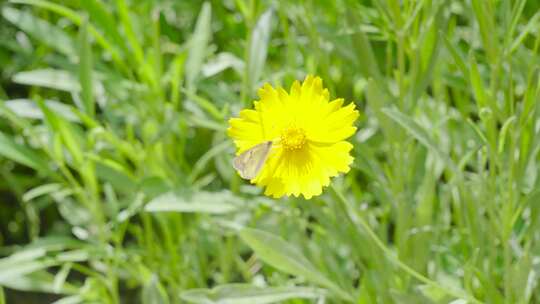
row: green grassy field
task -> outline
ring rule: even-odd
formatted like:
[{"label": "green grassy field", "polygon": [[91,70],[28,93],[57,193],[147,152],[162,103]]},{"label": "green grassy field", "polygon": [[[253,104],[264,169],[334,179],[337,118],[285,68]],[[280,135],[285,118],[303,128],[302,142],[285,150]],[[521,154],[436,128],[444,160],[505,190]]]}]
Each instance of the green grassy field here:
[{"label": "green grassy field", "polygon": [[[139,0],[13,0],[0,3],[0,303],[139,303],[146,304],[179,303],[213,304],[322,303],[490,303],[513,304],[540,303],[540,135],[540,56],[540,2],[533,0],[345,0],[329,1],[215,0],[209,1]],[[264,195],[264,189],[241,179],[231,164],[237,148],[227,133],[229,119],[258,100],[257,91],[265,82],[288,91],[294,80],[302,80],[309,74],[321,77],[332,99],[341,97],[358,108],[357,132],[347,140],[353,144],[351,171],[332,179],[321,195],[308,199],[293,196],[276,199]]]}]

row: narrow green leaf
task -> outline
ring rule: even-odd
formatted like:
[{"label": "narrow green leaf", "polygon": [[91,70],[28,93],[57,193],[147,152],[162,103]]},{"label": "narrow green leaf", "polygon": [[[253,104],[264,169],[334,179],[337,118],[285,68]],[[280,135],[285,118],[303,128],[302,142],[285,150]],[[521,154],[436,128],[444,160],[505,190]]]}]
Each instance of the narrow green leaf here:
[{"label": "narrow green leaf", "polygon": [[433,151],[440,157],[444,160],[448,160],[444,153],[440,150],[438,145],[431,137],[425,129],[414,121],[413,119],[402,113],[396,109],[384,108],[382,112],[409,132],[415,138],[428,149]]},{"label": "narrow green leaf", "polygon": [[477,19],[484,48],[488,56],[489,62],[493,64],[498,60],[498,46],[497,35],[494,31],[496,28],[496,24],[494,19],[494,15],[495,17],[492,1],[478,0],[472,0],[471,2],[473,9],[473,11]]},{"label": "narrow green leaf", "polygon": [[509,129],[513,123],[516,119],[516,117],[515,116],[511,116],[506,120],[501,128],[500,133],[498,147],[498,153],[502,153],[504,150],[504,148],[506,141],[507,134]]},{"label": "narrow green leaf", "polygon": [[15,140],[1,132],[0,133],[0,155],[9,159],[16,162],[34,169],[37,171],[48,171],[48,166],[44,158],[36,151],[24,145],[15,142]]},{"label": "narrow green leaf", "polygon": [[268,45],[270,40],[272,17],[273,13],[271,8],[261,15],[254,28],[251,35],[249,51],[249,62],[248,71],[251,83],[256,83],[261,77],[264,67],[267,55]]},{"label": "narrow green leaf", "polygon": [[189,179],[193,183],[199,175],[204,169],[211,160],[220,155],[223,155],[227,149],[231,147],[231,142],[227,140],[222,142],[215,145],[202,155],[193,166]]},{"label": "narrow green leaf", "polygon": [[190,100],[191,103],[186,103],[186,108],[189,109],[190,105],[196,105],[198,110],[199,108],[204,110],[213,117],[212,118],[218,121],[223,121],[223,114],[216,106],[216,105],[209,100],[194,93],[188,89],[183,91]]},{"label": "narrow green leaf", "polygon": [[377,63],[377,61],[367,35],[358,27],[361,23],[355,9],[351,9],[347,11],[347,20],[350,25],[356,25],[354,34],[352,34],[352,40],[360,70],[365,78],[373,78],[379,85],[383,83],[383,78]]},{"label": "narrow green leaf", "polygon": [[84,303],[84,301],[85,301],[83,297],[79,295],[73,295],[75,296],[70,296],[62,298],[52,303],[53,304],[77,304]]},{"label": "narrow green leaf", "polygon": [[198,213],[221,214],[232,212],[237,210],[243,206],[243,201],[239,198],[235,196],[229,191],[224,190],[219,192],[209,192],[203,191],[194,193],[190,195],[186,194],[181,194],[170,192],[157,197],[149,202],[145,207],[145,211],[150,212],[175,212]]},{"label": "narrow green leaf", "polygon": [[[14,99],[5,101],[4,106],[17,115],[24,118],[37,119],[43,119],[44,117],[43,113],[37,104],[37,103],[32,100],[28,99]],[[44,100],[45,105],[55,112],[60,116],[69,121],[76,122],[80,122],[79,117],[75,113],[72,107],[57,101],[53,100]]]},{"label": "narrow green leaf", "polygon": [[76,129],[73,124],[65,120],[49,109],[43,101],[38,101],[38,104],[43,112],[47,121],[51,128],[51,131],[56,132],[60,135],[63,143],[70,153],[73,159],[73,165],[77,166],[83,163],[83,149],[82,145],[81,136],[77,136]]},{"label": "narrow green leaf", "polygon": [[461,72],[463,76],[464,77],[468,78],[469,76],[469,72],[462,54],[460,54],[459,50],[455,48],[455,43],[450,42],[446,35],[439,33],[443,38],[443,41],[447,50],[449,50],[451,55],[454,60],[455,63]]},{"label": "narrow green leaf", "polygon": [[117,191],[121,191],[127,193],[131,192],[136,186],[136,183],[134,178],[127,168],[120,164],[112,160],[99,157],[92,154],[88,154],[88,157],[95,161],[95,168],[97,177],[104,182],[110,183]]},{"label": "narrow green leaf", "polygon": [[171,75],[170,86],[170,96],[171,102],[176,110],[179,107],[181,101],[180,98],[180,88],[182,80],[184,77],[184,66],[186,59],[186,53],[184,52],[175,57],[170,67],[169,74]]},{"label": "narrow green leaf", "polygon": [[21,291],[30,292],[36,292],[56,294],[73,294],[77,292],[77,287],[73,286],[72,284],[66,283],[59,289],[55,290],[54,283],[54,276],[46,270],[41,270],[31,273],[27,274],[23,276],[14,277],[9,280],[4,280],[1,284],[8,288]]},{"label": "narrow green leaf", "polygon": [[2,14],[4,18],[28,34],[33,38],[52,48],[57,50],[62,53],[69,56],[75,56],[76,53],[73,42],[68,34],[58,27],[53,25],[46,21],[35,16],[29,12],[16,9],[12,7],[7,6],[2,9]]},{"label": "narrow green leaf", "polygon": [[381,110],[385,107],[390,104],[390,102],[386,94],[384,94],[380,87],[374,79],[369,79],[366,92],[367,101],[371,109],[373,109],[382,128],[390,130],[391,128],[389,120],[386,116],[382,114]]},{"label": "narrow green leaf", "polygon": [[259,304],[282,303],[283,301],[295,299],[315,299],[321,297],[324,291],[313,288],[299,287],[268,287],[262,288],[247,284],[228,284],[215,287],[212,289],[193,289],[182,292],[180,296],[185,302],[196,304]]},{"label": "narrow green leaf", "polygon": [[188,90],[194,92],[196,81],[200,73],[203,62],[207,52],[207,48],[212,34],[211,27],[211,4],[205,1],[199,14],[193,34],[189,43],[189,48],[185,71],[186,75],[186,86]]},{"label": "narrow green leaf", "polygon": [[104,33],[107,38],[110,38],[113,43],[113,45],[118,46],[124,51],[128,50],[125,39],[122,36],[118,30],[118,27],[115,20],[111,10],[103,1],[99,0],[86,0],[79,2],[81,7],[85,9],[89,17],[91,22]]},{"label": "narrow green leaf", "polygon": [[135,32],[130,15],[130,12],[128,8],[125,0],[116,0],[116,5],[118,14],[127,39],[133,51],[135,59],[137,64],[143,66],[145,62],[144,57],[144,52]]},{"label": "narrow green leaf", "polygon": [[25,193],[23,194],[22,199],[24,202],[28,202],[38,197],[52,193],[62,190],[62,184],[56,183],[52,183],[50,184],[43,184],[29,190]]},{"label": "narrow green leaf", "polygon": [[65,249],[81,248],[84,244],[78,240],[73,238],[67,237],[53,236],[41,238],[27,245],[25,249],[32,250],[58,251],[67,250]]},{"label": "narrow green leaf", "polygon": [[70,73],[64,70],[48,69],[40,69],[36,70],[19,72],[12,76],[12,80],[17,83],[27,85],[43,87],[70,92],[78,92],[81,90],[80,85],[76,78]]},{"label": "narrow green leaf", "polygon": [[220,73],[229,68],[231,68],[236,71],[237,71],[240,76],[244,68],[244,62],[233,54],[226,52],[221,52],[214,58],[203,65],[201,73],[205,77],[211,77]]},{"label": "narrow green leaf", "polygon": [[72,265],[73,264],[68,262],[68,263],[63,264],[59,271],[58,272],[54,277],[53,285],[53,289],[55,293],[60,293],[61,291],[64,287],[66,283],[67,276],[69,275]]},{"label": "narrow green leaf", "polygon": [[[512,9],[512,13],[510,23],[508,26],[508,28],[505,32],[505,47],[508,47],[508,44],[514,34],[516,28],[519,20],[525,7],[527,0],[517,0],[514,5]],[[530,21],[526,28],[527,28],[536,17],[537,13]],[[523,35],[523,32],[528,33],[527,29],[526,31],[522,31]],[[511,50],[510,53],[512,52]]]},{"label": "narrow green leaf", "polygon": [[[26,4],[29,5],[42,8],[48,10],[66,18],[72,22],[76,25],[81,25],[83,19],[77,12],[66,7],[50,1],[42,0],[11,0],[12,3]],[[113,60],[117,67],[124,71],[129,70],[123,59],[121,55],[118,51],[116,47],[103,37],[103,35],[92,26],[88,25],[88,30],[96,40],[97,43],[102,46],[102,48],[110,53]],[[73,48],[74,52],[75,55],[75,48]]]},{"label": "narrow green leaf", "polygon": [[510,50],[508,51],[508,55],[512,54],[520,46],[528,35],[534,33],[538,26],[538,22],[540,18],[540,12],[537,12],[528,22],[526,26],[520,31],[520,33],[513,42],[510,47]]},{"label": "narrow green leaf", "polygon": [[158,277],[156,275],[152,275],[148,282],[144,286],[142,292],[142,304],[166,304],[170,303],[168,296],[166,291],[159,281]]},{"label": "narrow green leaf", "polygon": [[[9,282],[15,278],[29,274],[37,271],[46,269],[57,264],[50,260],[25,260],[8,263],[3,263],[0,267],[0,285],[6,286]],[[2,259],[0,262],[4,262]]]},{"label": "narrow green leaf", "polygon": [[345,291],[318,271],[315,267],[297,248],[278,237],[270,233],[255,229],[245,228],[240,231],[240,236],[253,250],[258,257],[263,261],[283,272],[302,277],[314,283],[329,289],[342,299],[348,301],[353,302],[352,297]]},{"label": "narrow green leaf", "polygon": [[414,84],[411,88],[412,92],[411,100],[415,103],[419,98],[421,94],[427,87],[432,80],[432,76],[440,51],[441,47],[439,28],[443,28],[443,14],[439,13],[437,18],[426,23],[424,27],[424,38],[420,44],[420,58],[421,64],[419,67],[418,72],[415,76]]},{"label": "narrow green leaf", "polygon": [[473,90],[476,101],[477,101],[478,109],[484,108],[487,104],[487,99],[485,91],[485,86],[480,74],[477,63],[474,57],[471,52],[469,59],[469,76],[470,80]]},{"label": "narrow green leaf", "polygon": [[95,110],[92,79],[92,50],[88,35],[87,21],[85,19],[79,28],[79,63],[78,68],[79,76],[79,80],[81,88],[81,96],[84,108],[84,112],[89,116],[93,118],[94,116]]}]

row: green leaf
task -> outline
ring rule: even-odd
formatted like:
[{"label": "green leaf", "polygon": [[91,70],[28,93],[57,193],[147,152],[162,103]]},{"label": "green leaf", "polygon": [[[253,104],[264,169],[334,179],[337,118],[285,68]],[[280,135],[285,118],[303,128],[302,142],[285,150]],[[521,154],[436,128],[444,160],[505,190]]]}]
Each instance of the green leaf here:
[{"label": "green leaf", "polygon": [[79,63],[78,67],[79,75],[79,80],[81,88],[81,97],[85,113],[92,118],[94,117],[95,110],[92,79],[92,50],[88,35],[88,27],[86,19],[81,25],[79,32]]},{"label": "green leaf", "polygon": [[1,132],[0,133],[0,155],[9,159],[16,162],[34,169],[37,171],[48,171],[48,166],[43,157],[36,151],[24,145],[20,144],[16,142],[10,137]]},{"label": "green leaf", "polygon": [[28,34],[33,38],[52,48],[57,50],[62,53],[69,56],[75,56],[76,53],[73,42],[69,36],[64,31],[44,20],[39,18],[28,12],[20,10],[7,6],[2,9],[2,14],[4,18]]},{"label": "green leaf", "polygon": [[[69,72],[64,70],[45,68],[47,69],[38,69],[36,70],[19,72],[12,76],[12,81],[21,84],[25,85],[43,87],[73,93],[81,93],[82,88],[78,78]],[[95,79],[94,79],[88,84],[92,85],[92,95],[99,101],[104,100],[104,88],[101,82]],[[77,104],[80,108],[84,108],[85,105]]]},{"label": "green leaf", "polygon": [[56,264],[55,262],[49,259],[44,259],[46,252],[46,250],[39,248],[35,249],[31,249],[22,251],[2,259],[0,259],[0,285],[6,286],[15,278],[23,276],[37,271],[46,269]]},{"label": "green leaf", "polygon": [[26,249],[32,249],[50,251],[62,251],[68,249],[79,248],[83,246],[83,243],[76,239],[68,237],[54,236],[48,236],[50,237],[41,238],[37,240],[26,246]]},{"label": "green leaf", "polygon": [[204,169],[210,161],[220,155],[226,154],[226,150],[231,147],[231,143],[228,139],[222,142],[214,145],[197,160],[192,169],[191,173],[189,177],[190,182],[194,182],[198,176],[202,173]]},{"label": "green leaf", "polygon": [[72,74],[63,70],[45,69],[19,72],[12,77],[12,81],[21,84],[49,88],[69,92],[79,92],[81,89],[79,82]]},{"label": "green leaf", "polygon": [[510,116],[503,124],[500,131],[498,146],[498,152],[499,154],[503,153],[506,141],[507,134],[513,123],[516,119],[516,116]]},{"label": "green leaf", "polygon": [[[35,101],[28,99],[16,99],[12,100],[5,101],[4,105],[10,110],[14,113],[21,117],[33,119],[43,119],[44,117],[43,113]],[[62,103],[54,100],[44,100],[45,105],[59,115],[69,121],[76,122],[80,122],[80,119],[75,112],[71,106]]]},{"label": "green leaf", "polygon": [[494,18],[495,15],[493,6],[492,1],[478,0],[472,0],[471,2],[474,13],[478,22],[479,27],[483,45],[490,63],[494,64],[498,59],[498,41],[497,37],[498,35],[494,33],[494,29],[496,29],[496,24]]},{"label": "green leaf", "polygon": [[159,281],[158,277],[156,275],[152,275],[148,282],[144,286],[142,292],[142,304],[166,304],[170,303],[168,298],[167,293],[164,288]]},{"label": "green leaf", "polygon": [[470,53],[469,60],[469,76],[474,95],[478,105],[478,109],[481,109],[487,105],[487,95],[485,90],[485,86],[479,71],[478,65],[473,55]]},{"label": "green leaf", "polygon": [[446,303],[450,300],[447,294],[443,291],[439,289],[429,285],[423,284],[425,285],[420,285],[417,287],[422,294],[424,296],[429,299],[435,303]]},{"label": "green leaf", "polygon": [[438,13],[436,18],[429,23],[426,23],[424,27],[425,32],[424,37],[420,44],[421,45],[419,55],[421,63],[417,69],[413,69],[418,73],[415,73],[412,88],[411,86],[412,94],[411,98],[414,104],[430,83],[432,81],[432,77],[435,66],[438,62],[438,58],[441,46],[439,35],[439,28],[443,27],[442,22],[443,18],[442,13]]},{"label": "green leaf", "polygon": [[125,0],[115,0],[118,14],[120,18],[120,22],[124,30],[125,35],[131,47],[137,64],[141,65],[141,66],[145,64],[144,52],[142,47],[135,32],[130,15],[130,11],[127,5]]},{"label": "green leaf", "polygon": [[510,54],[517,50],[519,46],[521,46],[525,40],[525,39],[528,35],[533,33],[536,28],[538,27],[538,23],[540,16],[540,12],[537,12],[528,22],[526,26],[522,29],[520,34],[514,41],[511,46],[509,51],[507,52]]},{"label": "green leaf", "polygon": [[194,32],[189,43],[189,50],[185,68],[186,78],[186,86],[189,91],[194,91],[197,78],[200,74],[203,62],[207,52],[207,48],[212,34],[211,27],[211,7],[209,2],[205,2],[202,7],[197,20]]},{"label": "green leaf", "polygon": [[48,194],[56,192],[62,190],[62,184],[56,183],[53,183],[49,184],[43,184],[29,190],[25,193],[23,194],[22,199],[24,202],[28,202],[38,197]]},{"label": "green leaf", "polygon": [[65,283],[59,288],[55,288],[54,283],[54,275],[50,274],[47,270],[41,270],[22,276],[12,277],[11,279],[3,281],[1,284],[8,288],[21,291],[30,292],[39,292],[59,294],[72,294],[76,292],[77,288],[71,284]]},{"label": "green leaf", "polygon": [[54,302],[51,304],[75,304],[84,303],[84,299],[82,296],[78,295],[73,295],[75,296],[71,296],[65,297]]},{"label": "green leaf", "polygon": [[212,289],[194,289],[185,291],[180,294],[181,299],[189,303],[200,304],[261,304],[280,303],[287,300],[294,299],[313,299],[321,297],[324,293],[320,290],[314,288],[298,287],[268,287],[262,288],[247,284],[228,284],[215,287]]},{"label": "green leaf", "polygon": [[251,83],[256,83],[262,75],[267,55],[268,46],[270,38],[272,17],[273,15],[272,8],[263,13],[257,22],[251,36],[249,52],[249,60],[248,71]]},{"label": "green leaf", "polygon": [[150,212],[175,212],[198,213],[221,214],[237,211],[243,204],[243,201],[239,198],[235,196],[229,191],[224,190],[219,192],[209,192],[203,191],[190,194],[181,194],[170,192],[157,197],[149,202],[145,207],[145,211]]},{"label": "green leaf", "polygon": [[[42,8],[60,15],[66,18],[72,22],[76,25],[82,25],[83,19],[77,12],[66,7],[50,1],[42,0],[11,0],[12,3],[16,3],[25,4],[33,6]],[[101,45],[104,50],[110,52],[111,58],[114,62],[121,70],[126,71],[128,69],[122,57],[119,53],[117,48],[104,38],[102,34],[93,27],[88,24],[88,30],[92,35],[95,39],[98,44]],[[73,48],[73,52],[75,55],[75,48]],[[88,1],[84,1],[85,3]],[[90,14],[92,15],[92,11]]]},{"label": "green leaf", "polygon": [[217,56],[203,65],[201,70],[203,77],[211,77],[220,73],[229,68],[231,68],[238,72],[240,75],[244,68],[244,62],[233,54],[226,52],[221,53],[217,54]]},{"label": "green leaf", "polygon": [[383,108],[382,112],[405,129],[407,131],[422,144],[430,150],[434,151],[436,154],[444,160],[447,160],[445,153],[440,150],[438,145],[431,137],[425,129],[414,121],[413,119],[397,110],[398,109]]},{"label": "green leaf", "polygon": [[378,66],[376,58],[368,38],[364,31],[357,26],[362,24],[358,15],[357,16],[358,9],[349,9],[347,12],[347,20],[350,25],[357,25],[354,33],[351,37],[357,60],[358,61],[360,70],[364,77],[369,78],[373,78],[381,86],[384,82],[384,81]]},{"label": "green leaf", "polygon": [[318,271],[315,267],[297,248],[278,237],[270,233],[255,229],[245,228],[240,231],[240,236],[243,241],[247,243],[261,260],[281,271],[293,275],[300,276],[314,283],[329,289],[342,299],[348,301],[353,302],[353,297],[337,285]]},{"label": "green leaf", "polygon": [[79,2],[81,7],[85,9],[89,17],[92,24],[96,25],[105,35],[105,37],[110,38],[112,41],[114,46],[118,46],[124,51],[128,50],[126,43],[126,41],[122,36],[119,31],[115,20],[109,7],[104,3],[100,0],[87,0]]},{"label": "green leaf", "polygon": [[105,182],[107,182],[114,186],[117,191],[122,191],[128,193],[132,191],[136,187],[136,183],[133,176],[130,173],[127,168],[120,164],[112,160],[103,158],[89,154],[88,156],[95,161],[96,174],[99,179]]},{"label": "green leaf", "polygon": [[367,87],[366,95],[369,106],[374,111],[377,118],[381,127],[387,132],[393,132],[393,125],[387,116],[382,114],[382,109],[390,103],[390,99],[381,89],[377,83],[374,79],[369,79]]},{"label": "green leaf", "polygon": [[59,293],[66,285],[66,280],[70,272],[72,267],[72,263],[67,263],[63,264],[59,271],[57,273],[54,277],[53,285],[53,289],[55,293]]},{"label": "green leaf", "polygon": [[50,126],[52,132],[55,132],[61,136],[62,142],[70,153],[73,159],[73,165],[82,165],[84,157],[83,154],[84,147],[82,145],[83,143],[81,134],[76,133],[77,130],[73,124],[65,120],[54,112],[50,110],[42,100],[37,102],[45,116],[47,122]]},{"label": "green leaf", "polygon": [[468,78],[469,76],[469,72],[467,67],[463,58],[463,56],[455,46],[458,43],[455,43],[451,42],[447,36],[441,33],[438,33],[443,37],[443,41],[445,45],[445,47],[450,53],[456,65],[459,69],[464,77]]}]

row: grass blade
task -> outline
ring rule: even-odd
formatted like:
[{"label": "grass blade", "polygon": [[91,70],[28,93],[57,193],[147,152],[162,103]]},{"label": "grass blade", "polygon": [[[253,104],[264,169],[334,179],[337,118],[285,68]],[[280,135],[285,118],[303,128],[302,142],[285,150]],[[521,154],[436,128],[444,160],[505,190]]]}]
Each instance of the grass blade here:
[{"label": "grass blade", "polygon": [[72,74],[67,71],[47,68],[48,69],[43,69],[28,71],[19,72],[12,76],[12,80],[16,83],[33,86],[45,87],[58,90],[77,93],[81,90],[80,85],[76,78]]},{"label": "grass blade", "polygon": [[[373,78],[380,86],[384,82],[374,53],[368,38],[366,34],[360,29],[356,27],[357,29],[352,36],[353,45],[356,51],[357,58],[359,63],[359,67],[364,77],[369,78]],[[349,24],[356,25],[361,24],[354,10],[349,10],[347,13],[347,17]]]},{"label": "grass blade", "polygon": [[169,299],[165,290],[159,281],[158,277],[156,275],[152,275],[148,281],[143,288],[142,293],[142,304],[166,304],[170,303]]},{"label": "grass blade", "polygon": [[175,212],[198,213],[221,214],[232,212],[238,210],[243,204],[242,200],[225,190],[220,192],[197,192],[191,195],[183,195],[170,192],[157,197],[149,202],[145,207],[145,211],[150,212]]},{"label": "grass blade", "polygon": [[110,9],[107,5],[100,0],[86,0],[80,2],[81,7],[85,9],[90,19],[89,20],[99,28],[105,35],[105,37],[110,38],[114,46],[119,46],[125,53],[128,49],[125,39],[121,35],[119,32],[113,16],[108,10]]},{"label": "grass blade", "polygon": [[250,40],[248,73],[249,73],[251,83],[256,83],[261,77],[264,67],[267,55],[268,46],[270,38],[272,18],[273,15],[272,8],[263,13],[257,22],[254,29]]},{"label": "grass blade", "polygon": [[82,24],[79,30],[79,80],[81,88],[81,95],[85,113],[92,118],[94,117],[95,110],[93,90],[92,75],[92,50],[88,35],[88,27],[86,19]]},{"label": "grass blade", "polygon": [[1,132],[0,133],[0,155],[9,159],[16,162],[34,169],[37,171],[43,172],[48,171],[48,165],[42,157],[37,151],[33,150],[28,147],[15,142],[15,140]]},{"label": "grass blade", "polygon": [[245,228],[240,231],[240,236],[244,242],[248,244],[259,258],[266,263],[286,273],[298,276],[329,289],[342,299],[353,303],[352,296],[322,274],[316,268],[298,249],[275,235],[260,230],[248,228]]},{"label": "grass blade", "polygon": [[262,304],[281,303],[284,301],[295,299],[315,299],[322,296],[322,290],[318,290],[313,288],[299,287],[266,287],[262,288],[247,284],[229,284],[216,287],[212,289],[193,289],[182,292],[180,296],[185,302],[196,304]]},{"label": "grass blade", "polygon": [[431,137],[426,130],[417,123],[411,118],[396,109],[384,108],[382,110],[383,113],[401,126],[406,130],[423,145],[430,150],[433,151],[440,157],[444,160],[447,160],[445,153],[440,150],[438,145]]},{"label": "grass blade", "polygon": [[33,38],[54,49],[70,57],[74,57],[76,53],[72,39],[64,31],[48,22],[31,14],[31,13],[7,6],[2,9],[2,14],[4,18],[28,34]]},{"label": "grass blade", "polygon": [[199,14],[193,34],[189,43],[189,50],[185,68],[186,78],[186,86],[189,91],[194,92],[196,81],[201,71],[202,65],[207,52],[207,48],[212,34],[211,27],[211,8],[210,3],[206,2],[205,1]]}]

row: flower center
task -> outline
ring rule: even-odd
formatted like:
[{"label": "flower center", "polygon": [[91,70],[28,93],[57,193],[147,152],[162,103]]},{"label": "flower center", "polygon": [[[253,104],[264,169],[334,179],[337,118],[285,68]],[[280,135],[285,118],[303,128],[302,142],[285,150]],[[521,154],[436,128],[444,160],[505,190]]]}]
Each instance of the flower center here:
[{"label": "flower center", "polygon": [[306,141],[306,134],[304,130],[300,128],[294,127],[290,127],[285,129],[281,133],[281,143],[283,147],[287,150],[296,150],[301,149],[305,145]]}]

